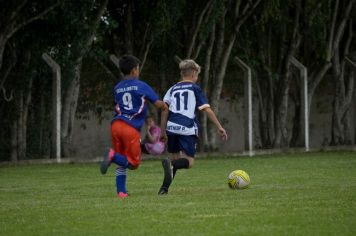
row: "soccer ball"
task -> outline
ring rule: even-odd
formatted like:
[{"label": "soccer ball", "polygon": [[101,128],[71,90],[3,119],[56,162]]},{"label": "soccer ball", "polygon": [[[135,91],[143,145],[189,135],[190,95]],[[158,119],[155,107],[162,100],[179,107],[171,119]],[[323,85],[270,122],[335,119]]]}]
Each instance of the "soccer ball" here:
[{"label": "soccer ball", "polygon": [[243,189],[247,188],[250,184],[250,180],[249,176],[245,171],[241,170],[235,170],[230,173],[228,177],[228,186],[232,189]]}]

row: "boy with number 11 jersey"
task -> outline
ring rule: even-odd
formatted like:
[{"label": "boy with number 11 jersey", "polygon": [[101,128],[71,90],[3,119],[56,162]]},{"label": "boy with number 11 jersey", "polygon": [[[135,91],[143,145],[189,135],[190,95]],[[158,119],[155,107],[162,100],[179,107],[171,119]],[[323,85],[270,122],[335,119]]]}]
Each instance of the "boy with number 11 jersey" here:
[{"label": "boy with number 11 jersey", "polygon": [[[200,70],[200,66],[192,60],[187,59],[180,62],[179,67],[181,71],[181,81],[176,84],[169,89],[164,97],[164,101],[169,107],[169,111],[162,111],[161,122],[166,125],[166,135],[164,139],[168,138],[168,152],[172,153],[172,160],[166,159],[161,162],[164,170],[164,178],[163,183],[158,193],[159,195],[168,194],[168,189],[178,169],[189,168],[193,166],[198,136],[198,124],[196,116],[196,111],[199,110],[205,112],[210,120],[215,124],[222,139],[227,141],[227,134],[224,128],[222,127],[215,114],[210,107],[207,100],[200,87],[196,84]],[[163,124],[161,128],[165,128]]]}]

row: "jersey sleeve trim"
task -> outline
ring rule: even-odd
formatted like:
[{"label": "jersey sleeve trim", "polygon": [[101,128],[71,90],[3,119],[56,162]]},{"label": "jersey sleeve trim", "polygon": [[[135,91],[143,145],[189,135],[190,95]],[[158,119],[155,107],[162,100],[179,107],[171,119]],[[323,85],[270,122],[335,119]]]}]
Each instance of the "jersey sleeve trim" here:
[{"label": "jersey sleeve trim", "polygon": [[211,106],[208,104],[204,104],[198,107],[199,110],[202,110]]}]

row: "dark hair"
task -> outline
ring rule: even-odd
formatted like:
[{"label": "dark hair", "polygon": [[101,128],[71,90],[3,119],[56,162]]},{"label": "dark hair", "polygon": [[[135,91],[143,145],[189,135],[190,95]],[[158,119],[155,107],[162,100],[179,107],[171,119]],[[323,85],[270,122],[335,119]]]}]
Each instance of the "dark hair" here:
[{"label": "dark hair", "polygon": [[130,73],[131,71],[141,63],[139,59],[131,55],[125,55],[121,57],[119,61],[119,65],[121,72],[125,75],[131,74]]}]

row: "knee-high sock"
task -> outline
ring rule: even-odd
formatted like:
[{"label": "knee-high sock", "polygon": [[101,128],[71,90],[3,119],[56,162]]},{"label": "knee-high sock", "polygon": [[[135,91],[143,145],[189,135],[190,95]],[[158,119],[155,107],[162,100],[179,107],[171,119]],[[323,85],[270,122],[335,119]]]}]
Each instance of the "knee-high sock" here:
[{"label": "knee-high sock", "polygon": [[124,167],[122,168],[127,168],[129,164],[127,159],[126,156],[122,155],[118,153],[115,153],[113,157],[112,162],[118,165],[119,166]]},{"label": "knee-high sock", "polygon": [[116,179],[117,193],[121,192],[126,193],[126,181],[127,169],[121,166],[118,166],[116,170]]},{"label": "knee-high sock", "polygon": [[181,159],[174,160],[172,161],[173,171],[173,178],[174,178],[178,169],[184,169],[182,168],[186,169],[189,168],[189,161],[185,158],[179,158]]}]

